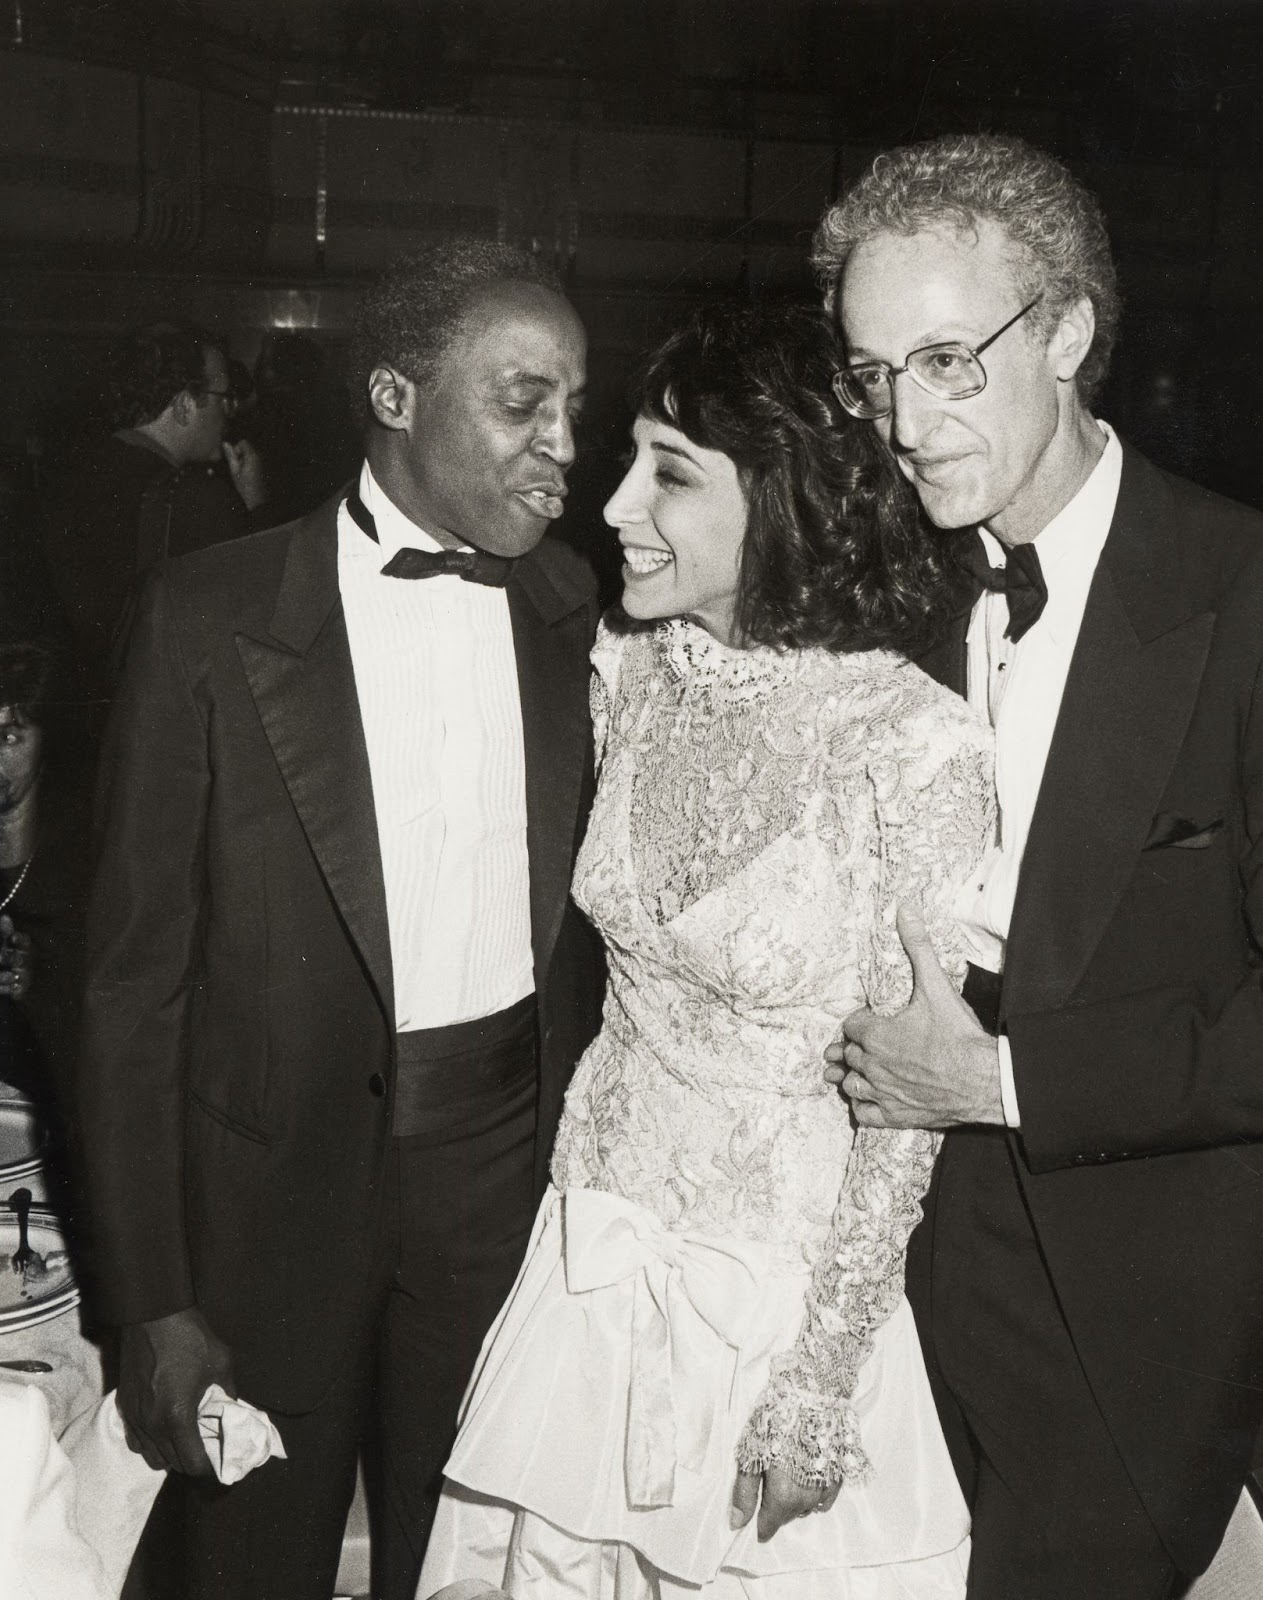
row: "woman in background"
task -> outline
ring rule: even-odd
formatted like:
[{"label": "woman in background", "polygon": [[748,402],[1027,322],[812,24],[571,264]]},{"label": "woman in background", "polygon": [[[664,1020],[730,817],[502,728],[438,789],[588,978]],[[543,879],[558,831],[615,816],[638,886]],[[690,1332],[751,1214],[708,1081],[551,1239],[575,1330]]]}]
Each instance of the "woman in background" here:
[{"label": "woman in background", "polygon": [[959,980],[966,960],[950,909],[957,886],[979,858],[993,826],[990,738],[964,704],[908,663],[952,607],[953,585],[945,553],[920,531],[908,493],[872,433],[840,413],[829,385],[841,353],[815,312],[717,309],[699,315],[651,359],[641,387],[631,466],[605,511],[624,548],[622,613],[604,623],[592,659],[599,788],[573,891],[606,940],[610,971],[602,1031],[575,1072],[528,1258],[474,1373],[419,1594],[458,1578],[481,1578],[521,1600],[767,1597],[771,1600],[956,1600],[964,1593],[968,1521],[937,1422],[903,1285],[904,1251],[938,1147],[931,1133],[853,1129],[847,1109],[822,1078],[822,1051],[854,1008],[901,1008],[912,978],[894,923],[900,901],[920,902],[940,958]]},{"label": "woman in background", "polygon": [[67,886],[78,841],[68,837],[64,797],[49,792],[45,771],[48,705],[57,658],[46,638],[6,638],[5,619],[0,619],[0,1082],[34,1100],[49,1102],[53,1099],[52,1064],[64,1068],[73,1045],[74,994],[66,969],[71,959],[65,947],[72,940],[68,927]]}]

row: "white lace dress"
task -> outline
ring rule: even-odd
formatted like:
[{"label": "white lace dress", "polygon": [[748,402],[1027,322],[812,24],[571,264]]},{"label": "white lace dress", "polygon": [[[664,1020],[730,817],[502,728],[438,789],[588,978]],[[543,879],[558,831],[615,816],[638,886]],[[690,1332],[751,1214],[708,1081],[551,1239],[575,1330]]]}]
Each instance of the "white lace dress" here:
[{"label": "white lace dress", "polygon": [[[938,1146],[933,1134],[853,1129],[843,1101],[822,1077],[822,1053],[852,1009],[896,1010],[909,999],[912,975],[894,926],[899,900],[919,899],[941,960],[958,981],[966,960],[951,908],[956,888],[980,858],[994,826],[991,737],[964,704],[893,653],[736,651],[682,620],[621,637],[603,628],[594,650],[593,706],[601,780],[573,891],[606,940],[610,970],[602,1030],[575,1072],[528,1258],[471,1380],[419,1596],[461,1577],[481,1577],[519,1599],[634,1600],[755,1595],[772,1600],[956,1600],[963,1594],[968,1521],[939,1430],[903,1288],[903,1257]],[[790,1523],[764,1545],[728,1520],[734,1473],[780,1462],[802,1483],[845,1483],[834,1509]]]}]

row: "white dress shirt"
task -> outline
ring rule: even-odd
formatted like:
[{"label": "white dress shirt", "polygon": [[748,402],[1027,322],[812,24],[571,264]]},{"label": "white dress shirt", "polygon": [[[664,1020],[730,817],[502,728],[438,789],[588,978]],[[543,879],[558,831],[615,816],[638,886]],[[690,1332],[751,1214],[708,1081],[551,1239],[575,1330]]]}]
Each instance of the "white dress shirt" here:
[{"label": "white dress shirt", "polygon": [[381,569],[402,546],[437,551],[438,543],[406,518],[377,485],[366,462],[360,476],[360,496],[376,522],[379,544],[357,527],[344,504],[338,515],[338,574],[371,776],[384,881],[392,960],[396,1025],[401,1032],[475,1019],[506,1008],[533,991],[523,734],[517,669],[506,592],[446,575],[412,581],[382,576]]},{"label": "white dress shirt", "polygon": [[[974,607],[967,639],[969,703],[996,728],[997,837],[974,876],[962,887],[957,906],[975,966],[1001,973],[1021,865],[1091,581],[1113,519],[1122,468],[1122,449],[1109,426],[1098,422],[1107,439],[1103,453],[1080,490],[1034,541],[1049,596],[1041,617],[1016,644],[1004,637],[1009,618],[1005,593],[986,591]],[[1006,1121],[1015,1128],[1019,1120],[1008,1039],[999,1040],[1002,1091]],[[979,531],[993,568],[1006,565],[1006,549],[983,527]]]}]

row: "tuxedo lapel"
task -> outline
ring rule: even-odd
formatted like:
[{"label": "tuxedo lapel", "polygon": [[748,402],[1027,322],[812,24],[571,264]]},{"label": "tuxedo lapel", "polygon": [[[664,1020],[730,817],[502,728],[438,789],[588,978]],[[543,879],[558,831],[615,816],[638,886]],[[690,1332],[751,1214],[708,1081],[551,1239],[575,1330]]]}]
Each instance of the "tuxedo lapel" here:
[{"label": "tuxedo lapel", "polygon": [[1011,1013],[1047,1010],[1068,1003],[1128,883],[1188,728],[1212,638],[1215,612],[1198,608],[1196,583],[1188,583],[1175,541],[1169,492],[1153,468],[1127,451],[1114,522],[1091,586],[1024,855],[1006,956],[1003,1008]]},{"label": "tuxedo lapel", "polygon": [[393,980],[384,887],[370,771],[337,575],[337,504],[335,499],[295,526],[266,641],[238,634],[236,645],[269,743],[321,872],[373,982],[384,1011],[393,1026]]},{"label": "tuxedo lapel", "polygon": [[950,618],[942,635],[929,649],[916,658],[916,664],[934,680],[964,698],[967,694],[967,640],[972,607],[967,607]]},{"label": "tuxedo lapel", "polygon": [[561,593],[534,553],[518,562],[507,589],[519,681],[524,743],[532,938],[537,992],[542,992],[570,889],[576,827],[589,738],[588,683],[589,621],[585,604]]}]

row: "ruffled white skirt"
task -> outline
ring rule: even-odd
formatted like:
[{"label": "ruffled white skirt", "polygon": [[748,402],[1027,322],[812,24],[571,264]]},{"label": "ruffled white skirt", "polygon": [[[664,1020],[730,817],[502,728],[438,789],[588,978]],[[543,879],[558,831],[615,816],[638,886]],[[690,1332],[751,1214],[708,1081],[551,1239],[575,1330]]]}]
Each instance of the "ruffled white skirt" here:
[{"label": "ruffled white skirt", "polygon": [[801,1320],[808,1273],[787,1273],[767,1246],[668,1230],[646,1210],[617,1196],[581,1189],[545,1195],[517,1282],[485,1343],[469,1388],[418,1592],[422,1600],[456,1579],[479,1578],[521,1600],[652,1600],[699,1595],[705,1600],[961,1600],[965,1589],[969,1519],[938,1424],[910,1310],[905,1301],[881,1330],[853,1402],[873,1471],[865,1483],[845,1488],[830,1511],[795,1520],[760,1545],[753,1522],[734,1532],[729,1517],[738,1438],[764,1387],[773,1355],[792,1346]]}]

